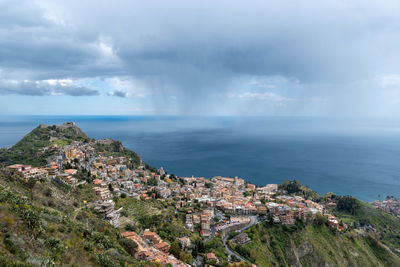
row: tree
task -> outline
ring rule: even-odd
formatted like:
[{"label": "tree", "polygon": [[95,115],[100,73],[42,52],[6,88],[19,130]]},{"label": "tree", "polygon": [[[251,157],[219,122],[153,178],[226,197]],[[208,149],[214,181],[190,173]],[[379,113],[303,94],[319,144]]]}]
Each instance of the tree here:
[{"label": "tree", "polygon": [[49,188],[48,187],[45,191],[44,195],[48,197],[52,197],[52,190]]},{"label": "tree", "polygon": [[358,200],[351,196],[337,196],[336,199],[337,204],[337,208],[339,211],[343,211],[353,214],[351,215],[355,215],[360,207]]},{"label": "tree", "polygon": [[328,225],[328,219],[326,217],[319,213],[317,213],[316,216],[316,224],[321,226],[324,225]]},{"label": "tree", "polygon": [[289,180],[285,180],[279,187],[279,189],[284,190],[285,190],[289,193],[287,194],[293,194],[297,193],[301,191],[301,183],[297,180],[292,180],[294,181]]},{"label": "tree", "polygon": [[198,254],[206,252],[205,251],[205,249],[204,244],[200,238],[197,238],[194,243],[192,253],[193,257],[197,257]]},{"label": "tree", "polygon": [[30,191],[30,197],[31,201],[33,201],[33,197],[34,193],[33,191],[37,181],[38,180],[30,178],[25,184],[26,186]]},{"label": "tree", "polygon": [[181,257],[180,256],[181,249],[179,244],[177,240],[174,240],[176,241],[172,242],[169,252],[175,256],[177,258]]},{"label": "tree", "polygon": [[251,191],[245,191],[244,193],[243,191],[243,196],[246,197],[251,196],[252,195]]},{"label": "tree", "polygon": [[275,224],[274,223],[273,217],[270,211],[268,214],[268,223],[271,225]]},{"label": "tree", "polygon": [[130,239],[126,238],[122,238],[118,240],[120,244],[130,255],[134,256],[134,255],[136,252],[138,247],[137,243]]},{"label": "tree", "polygon": [[113,192],[114,190],[111,184],[108,184],[108,188],[110,192]]}]

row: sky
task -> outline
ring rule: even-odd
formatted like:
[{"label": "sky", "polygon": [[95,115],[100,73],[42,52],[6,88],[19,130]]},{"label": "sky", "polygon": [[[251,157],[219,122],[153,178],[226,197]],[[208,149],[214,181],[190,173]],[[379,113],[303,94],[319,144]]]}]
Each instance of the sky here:
[{"label": "sky", "polygon": [[213,0],[191,1],[184,0],[108,1],[101,0],[69,1],[47,0],[0,0],[0,115],[27,114],[56,115],[64,114],[78,115],[196,115],[219,116],[321,116],[344,117],[400,117],[400,0],[375,0],[332,1],[308,0],[217,1]]}]

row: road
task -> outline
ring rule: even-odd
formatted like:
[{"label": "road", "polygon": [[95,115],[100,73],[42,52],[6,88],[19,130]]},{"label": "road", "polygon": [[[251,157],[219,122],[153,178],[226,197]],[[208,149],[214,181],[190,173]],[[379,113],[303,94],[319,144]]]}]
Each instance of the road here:
[{"label": "road", "polygon": [[[208,239],[207,239],[203,242],[206,242],[214,238],[215,237],[217,232],[215,228],[215,225],[213,225],[210,227],[210,231],[211,233]],[[216,210],[215,213],[215,217],[219,219],[219,220],[223,220],[225,217],[224,213],[219,210]]]},{"label": "road", "polygon": [[[231,259],[231,256],[234,255],[240,260],[246,262],[250,262],[234,251],[232,251],[227,243],[229,235],[228,233],[224,238],[223,241],[223,243],[225,247],[225,249],[228,255],[228,259]],[[241,232],[246,230],[259,222],[257,216],[250,216],[250,223],[237,231],[237,232]]]},{"label": "road", "polygon": [[202,258],[203,257],[199,256],[194,260],[193,264],[197,267],[202,267],[203,265]]}]

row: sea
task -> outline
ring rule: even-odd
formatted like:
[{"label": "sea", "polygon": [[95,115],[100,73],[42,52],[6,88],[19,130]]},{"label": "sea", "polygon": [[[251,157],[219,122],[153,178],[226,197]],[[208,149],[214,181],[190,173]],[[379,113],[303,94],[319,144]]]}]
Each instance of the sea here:
[{"label": "sea", "polygon": [[39,124],[58,124],[73,120],[88,136],[99,139],[109,137],[123,142],[124,146],[139,153],[145,162],[157,168],[162,167],[169,173],[184,177],[238,176],[250,182],[260,186],[271,183],[281,183],[286,179],[298,179],[301,183],[322,194],[333,192],[340,195],[352,195],[366,201],[372,201],[390,196],[400,197],[400,121],[387,119],[360,119],[292,117],[199,117],[167,116],[0,116],[0,147],[10,147]]}]

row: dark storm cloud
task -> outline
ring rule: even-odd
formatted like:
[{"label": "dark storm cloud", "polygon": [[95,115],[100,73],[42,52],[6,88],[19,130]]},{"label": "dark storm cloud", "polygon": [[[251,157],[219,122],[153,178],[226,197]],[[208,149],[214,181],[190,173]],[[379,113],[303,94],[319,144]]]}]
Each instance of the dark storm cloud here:
[{"label": "dark storm cloud", "polygon": [[[204,1],[202,4],[184,1],[118,1],[114,2],[78,1],[59,2],[55,1],[39,1],[36,7],[30,0],[17,5],[14,1],[7,1],[2,4],[0,23],[4,29],[1,33],[0,57],[2,65],[16,68],[35,67],[39,70],[54,68],[55,72],[67,73],[73,76],[105,74],[101,68],[111,70],[115,73],[145,75],[176,75],[188,68],[200,76],[205,69],[213,69],[221,73],[294,76],[305,80],[334,79],[367,72],[372,63],[395,63],[400,53],[388,54],[397,50],[395,45],[388,42],[400,40],[395,34],[400,24],[395,11],[400,6],[394,1],[373,2],[369,1],[356,1],[349,3],[338,1],[294,1],[287,3],[280,1],[253,1],[248,3]],[[105,61],[101,62],[102,52],[99,46],[102,37],[108,38],[122,62],[117,66]]]},{"label": "dark storm cloud", "polygon": [[114,96],[124,98],[128,97],[128,93],[123,91],[115,90],[117,91],[109,92],[108,95],[110,96]]},{"label": "dark storm cloud", "polygon": [[[374,92],[366,97],[359,88],[352,90],[352,86],[365,86],[372,77],[400,73],[400,15],[400,1],[393,1],[245,1],[146,1],[38,1],[3,1],[0,5],[0,68],[13,78],[35,80],[71,78],[72,79],[84,78],[131,77],[142,80],[154,97],[159,107],[158,99],[174,97],[186,108],[218,106],[226,94],[243,86],[236,80],[279,76],[295,81],[295,85],[257,93],[266,95],[273,94],[283,98],[320,98],[332,98],[339,107],[340,99],[347,89],[359,101],[376,99]],[[126,97],[127,93],[113,89],[109,95]],[[297,83],[304,84],[303,90],[294,90]]]}]

